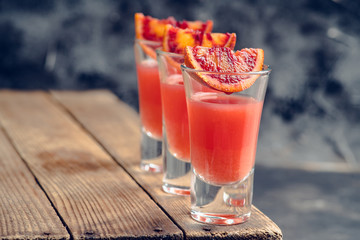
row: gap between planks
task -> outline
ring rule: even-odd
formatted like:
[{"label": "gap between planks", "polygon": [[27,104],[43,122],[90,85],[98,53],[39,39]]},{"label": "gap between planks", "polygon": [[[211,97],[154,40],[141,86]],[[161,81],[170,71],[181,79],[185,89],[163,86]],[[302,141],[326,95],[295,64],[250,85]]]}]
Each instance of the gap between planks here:
[{"label": "gap between planks", "polygon": [[[75,239],[82,238],[118,238],[122,237],[129,238],[157,237],[177,239],[181,237],[182,233],[148,196],[113,160],[90,136],[86,133],[61,109],[44,92],[26,92],[0,91],[0,116],[2,124],[7,131],[22,158],[26,161],[28,165],[68,226]],[[101,206],[97,202],[100,198],[104,202]]]},{"label": "gap between planks", "polygon": [[64,224],[45,193],[37,181],[36,178],[27,165],[20,157],[11,142],[4,129],[0,127],[0,192],[3,192],[0,196],[0,220],[0,239],[45,239],[49,238],[64,239],[71,239],[71,235],[67,228],[66,224]]}]

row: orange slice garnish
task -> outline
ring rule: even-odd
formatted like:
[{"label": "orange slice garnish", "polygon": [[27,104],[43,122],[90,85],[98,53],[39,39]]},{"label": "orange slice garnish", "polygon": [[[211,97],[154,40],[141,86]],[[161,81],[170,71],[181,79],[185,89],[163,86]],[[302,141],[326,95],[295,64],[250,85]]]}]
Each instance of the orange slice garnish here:
[{"label": "orange slice garnish", "polygon": [[179,28],[168,24],[165,27],[163,42],[162,47],[164,52],[169,52],[181,54],[184,54],[184,50],[186,46],[196,46],[201,45],[202,37],[203,33],[201,31],[193,30],[188,28],[184,29]]},{"label": "orange slice garnish", "polygon": [[[261,71],[263,67],[264,57],[264,53],[263,49],[247,48],[235,52],[226,47],[214,47],[210,48],[198,46],[194,47],[185,47],[185,65],[196,70],[203,70],[209,72],[215,72],[212,74],[201,72],[197,72],[195,73],[200,79],[211,87],[220,91],[229,93],[242,91],[250,87],[260,75],[254,74],[224,74],[227,73],[244,73]],[[218,73],[225,73],[223,74],[216,74]]]},{"label": "orange slice garnish", "polygon": [[172,17],[166,18],[168,19],[160,19],[154,18],[150,16],[146,16],[141,13],[135,13],[135,34],[137,39],[142,39],[152,41],[161,42],[163,38],[164,34],[164,29],[167,24],[176,25],[176,20]]},{"label": "orange slice garnish", "polygon": [[196,46],[213,47],[228,47],[232,49],[235,47],[236,41],[236,33],[204,33],[200,31],[189,29],[190,28],[184,29],[178,28],[169,24],[165,26],[164,36],[162,45],[163,51],[181,54],[184,54],[184,50],[187,45],[192,47]]},{"label": "orange slice garnish", "polygon": [[234,48],[236,44],[236,34],[234,33],[205,33],[203,37],[201,46],[206,47],[228,47],[232,49],[234,49]]},{"label": "orange slice garnish", "polygon": [[[136,39],[146,40],[158,42],[163,42],[164,35],[165,33],[165,29],[166,25],[175,26],[181,29],[188,31],[188,29],[195,31],[199,31],[202,33],[207,33],[211,32],[213,25],[213,21],[209,20],[205,22],[199,21],[185,21],[187,20],[180,21],[176,21],[174,17],[169,17],[166,19],[160,19],[154,18],[150,16],[146,16],[141,13],[135,13],[134,20],[135,18],[135,33]],[[150,47],[145,43],[139,42],[139,44],[142,48],[145,53],[152,58],[156,59],[155,49]]]},{"label": "orange slice garnish", "polygon": [[[161,43],[163,39],[165,27],[167,24],[176,25],[176,20],[172,17],[165,19],[159,19],[148,16],[146,16],[141,13],[135,13],[135,33],[136,39],[152,41]],[[138,41],[138,43],[145,53],[151,58],[156,59],[156,53],[154,48],[144,42]]]},{"label": "orange slice garnish", "polygon": [[[180,54],[184,54],[185,47],[189,46],[193,47],[197,46],[201,46],[214,47],[212,46],[221,47],[229,47],[233,49],[235,45],[236,41],[236,33],[203,33],[203,32],[190,29],[183,29],[167,24],[165,28],[164,36],[162,46],[162,51]],[[175,61],[169,57],[168,62],[180,71],[180,67],[181,63]]]},{"label": "orange slice garnish", "polygon": [[197,21],[190,21],[182,20],[184,21],[179,21],[176,23],[176,27],[178,27],[182,29],[184,29],[188,28],[194,30],[198,30],[202,32],[203,33],[209,33],[212,31],[213,25],[213,21],[209,20],[205,21],[207,22]]}]

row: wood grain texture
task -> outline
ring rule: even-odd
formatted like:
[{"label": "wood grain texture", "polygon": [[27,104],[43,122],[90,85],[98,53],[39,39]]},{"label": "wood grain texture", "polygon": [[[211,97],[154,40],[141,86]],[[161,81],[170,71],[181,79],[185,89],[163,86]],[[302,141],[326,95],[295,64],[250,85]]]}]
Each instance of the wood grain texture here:
[{"label": "wood grain texture", "polygon": [[36,182],[33,176],[25,164],[20,158],[11,144],[6,137],[2,129],[0,127],[0,239],[64,239],[70,239],[70,236],[44,193]]},{"label": "wood grain texture", "polygon": [[[115,96],[108,92],[104,91],[89,91],[87,92],[52,92],[53,96],[70,111],[73,115],[104,147],[152,196],[168,213],[184,231],[187,239],[282,239],[282,234],[277,225],[255,207],[253,207],[252,215],[249,221],[243,224],[232,226],[216,226],[200,224],[192,220],[189,215],[190,207],[190,201],[189,197],[175,196],[165,193],[161,190],[162,174],[152,174],[141,171],[139,167],[140,159],[139,149],[140,141],[139,117],[135,111],[125,104],[119,101]],[[125,141],[126,147],[123,146]]]},{"label": "wood grain texture", "polygon": [[65,111],[46,94],[41,92],[22,92],[0,91],[0,121],[21,156],[34,174],[68,227],[74,239],[81,239],[85,238],[98,239],[102,238],[145,239],[157,238],[174,239],[182,238],[182,232],[134,181]]}]

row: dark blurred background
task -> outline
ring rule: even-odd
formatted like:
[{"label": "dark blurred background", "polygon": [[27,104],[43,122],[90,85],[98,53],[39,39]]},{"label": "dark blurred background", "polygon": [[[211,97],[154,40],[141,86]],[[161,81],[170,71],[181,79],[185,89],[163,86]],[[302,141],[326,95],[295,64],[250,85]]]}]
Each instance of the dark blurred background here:
[{"label": "dark blurred background", "polygon": [[136,11],[159,18],[166,18],[171,15],[180,20],[202,20],[213,19],[215,32],[236,32],[238,38],[236,48],[252,47],[263,48],[265,52],[265,62],[273,68],[266,97],[259,138],[254,196],[254,203],[280,226],[286,239],[358,239],[360,222],[360,111],[360,1],[344,0],[250,0],[244,1],[176,0],[118,0],[64,0],[60,1],[40,0],[0,0],[0,89],[63,89],[80,90],[105,88],[115,93],[119,98],[138,110],[137,87],[133,53],[134,27],[133,17]]}]

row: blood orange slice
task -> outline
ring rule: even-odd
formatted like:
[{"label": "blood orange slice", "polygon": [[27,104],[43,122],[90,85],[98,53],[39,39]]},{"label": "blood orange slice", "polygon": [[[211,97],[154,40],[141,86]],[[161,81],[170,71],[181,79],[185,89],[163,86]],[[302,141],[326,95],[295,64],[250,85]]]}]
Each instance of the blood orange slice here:
[{"label": "blood orange slice", "polygon": [[163,51],[168,52],[183,54],[186,46],[196,46],[201,45],[203,33],[200,31],[193,30],[188,28],[184,29],[172,26],[168,24],[165,27],[163,42]]},{"label": "blood orange slice", "polygon": [[205,21],[207,22],[197,21],[188,21],[184,20],[176,23],[176,27],[183,29],[189,28],[193,30],[198,30],[204,33],[209,33],[212,31],[213,25],[213,21],[209,20]]},{"label": "blood orange slice", "polygon": [[176,20],[172,17],[170,17],[166,19],[159,19],[148,16],[145,16],[141,13],[135,13],[135,30],[136,38],[139,39],[143,39],[153,41],[161,42],[163,38],[164,34],[164,29],[167,24],[176,25]]},{"label": "blood orange slice", "polygon": [[208,47],[228,47],[232,49],[234,49],[236,42],[236,34],[234,33],[205,33],[203,37],[202,43],[201,46]]},{"label": "blood orange slice", "polygon": [[[153,42],[157,42],[161,43],[163,39],[165,26],[168,24],[176,25],[176,20],[172,17],[165,19],[159,19],[148,16],[145,16],[141,13],[135,13],[135,35],[136,39],[152,41]],[[148,44],[144,41],[138,41],[138,43],[146,54],[152,58],[156,60],[156,56],[155,49],[156,44],[152,43]],[[160,44],[157,46],[160,47]]]},{"label": "blood orange slice", "polygon": [[192,47],[196,46],[215,47],[228,47],[232,49],[235,47],[236,41],[236,33],[204,33],[200,31],[189,29],[190,28],[183,29],[169,25],[168,24],[165,28],[163,42],[163,51],[181,54],[184,54],[184,50],[187,45]]},{"label": "blood orange slice", "polygon": [[[147,40],[162,43],[164,38],[165,30],[166,25],[175,26],[179,27],[179,29],[184,29],[185,34],[182,38],[181,42],[184,44],[190,44],[189,41],[191,41],[190,33],[191,31],[205,33],[211,32],[213,25],[213,21],[209,20],[205,22],[199,21],[176,21],[174,17],[169,17],[166,19],[160,19],[154,18],[150,16],[146,16],[141,13],[135,13],[135,31],[136,39]],[[145,42],[138,42],[146,54],[155,59],[156,57],[155,49],[149,46]],[[173,43],[174,49],[170,52],[179,52],[183,53],[183,49],[185,45],[181,47],[175,47]],[[190,46],[201,45],[196,43],[195,43]],[[201,39],[201,36],[198,37]]]},{"label": "blood orange slice", "polygon": [[214,47],[210,48],[198,46],[194,47],[185,47],[185,65],[196,70],[202,70],[215,73],[211,74],[203,72],[196,72],[196,75],[203,81],[213,88],[227,93],[242,91],[250,87],[260,75],[254,74],[225,74],[228,73],[243,73],[261,71],[263,66],[264,56],[264,51],[261,49],[247,48],[234,52],[230,48],[222,47]]},{"label": "blood orange slice", "polygon": [[183,29],[189,29],[196,30],[200,31],[204,33],[209,33],[212,31],[213,23],[210,19],[205,22],[201,21],[185,21],[187,20],[180,21],[176,21],[174,17],[169,17],[166,19],[160,19],[154,18],[150,16],[146,16],[141,13],[135,13],[135,33],[137,39],[142,39],[161,42],[163,39],[165,26],[168,24]]}]

